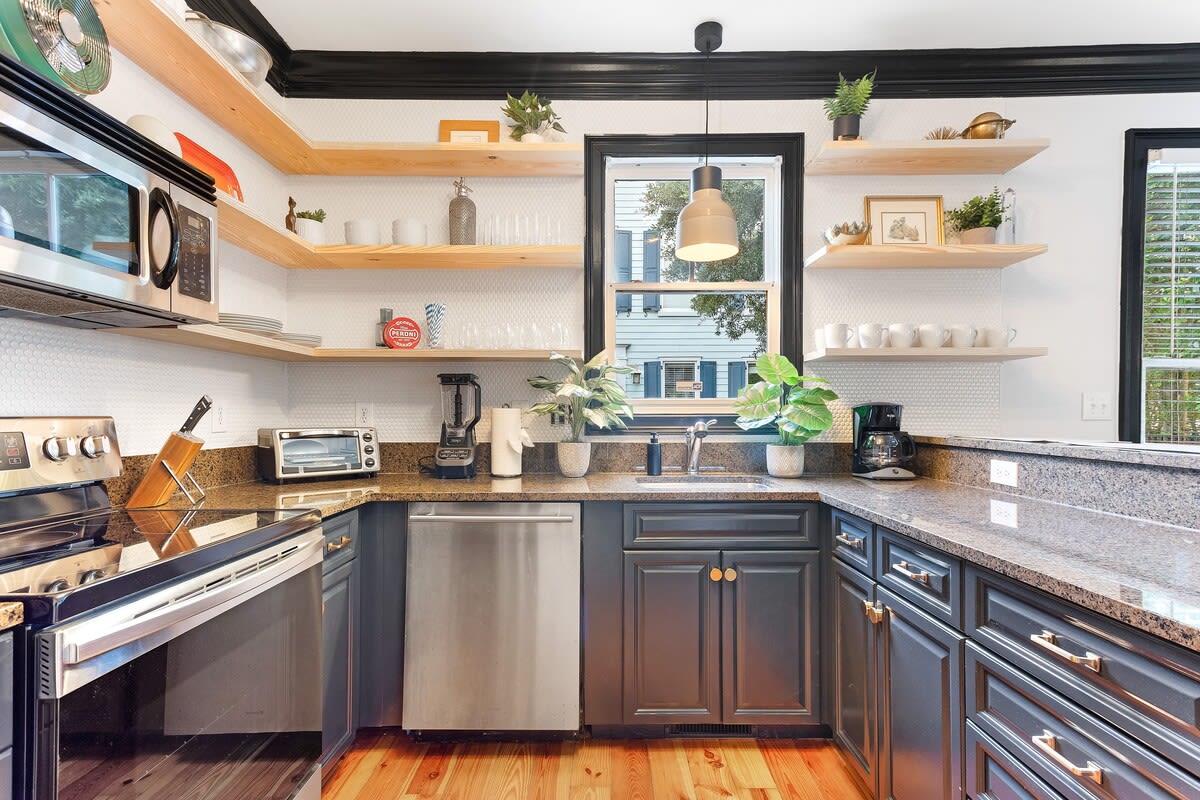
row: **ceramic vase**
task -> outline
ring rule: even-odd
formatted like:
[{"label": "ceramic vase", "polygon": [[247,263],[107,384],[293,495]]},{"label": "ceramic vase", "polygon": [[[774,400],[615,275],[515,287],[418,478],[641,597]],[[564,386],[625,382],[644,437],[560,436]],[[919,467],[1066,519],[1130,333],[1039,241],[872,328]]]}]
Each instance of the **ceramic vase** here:
[{"label": "ceramic vase", "polygon": [[800,445],[791,445],[770,444],[766,445],[767,467],[768,474],[774,477],[798,477],[802,475],[804,467],[804,447]]},{"label": "ceramic vase", "polygon": [[556,445],[556,453],[560,473],[564,476],[573,478],[582,477],[586,474],[590,464],[590,457],[591,443],[585,442],[561,442]]},{"label": "ceramic vase", "polygon": [[325,243],[325,230],[324,223],[316,220],[305,218],[296,218],[296,234],[312,244],[320,245]]},{"label": "ceramic vase", "polygon": [[845,140],[856,140],[860,138],[860,125],[861,117],[854,115],[842,115],[834,118],[834,140],[838,141]]},{"label": "ceramic vase", "polygon": [[522,135],[520,139],[521,143],[541,143],[546,141],[545,137],[543,134],[535,132],[530,132]]},{"label": "ceramic vase", "polygon": [[995,244],[997,228],[993,227],[979,227],[965,230],[960,233],[960,240],[962,244]]}]

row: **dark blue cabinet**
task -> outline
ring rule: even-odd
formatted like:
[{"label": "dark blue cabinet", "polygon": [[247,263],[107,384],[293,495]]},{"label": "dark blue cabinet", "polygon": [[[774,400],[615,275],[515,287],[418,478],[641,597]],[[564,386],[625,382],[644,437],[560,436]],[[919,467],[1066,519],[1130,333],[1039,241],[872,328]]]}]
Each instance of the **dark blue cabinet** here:
[{"label": "dark blue cabinet", "polygon": [[356,683],[356,647],[359,612],[359,593],[357,567],[358,531],[358,511],[351,511],[325,521],[324,528],[326,554],[323,572],[322,621],[323,626],[322,663],[323,694],[322,768],[328,770],[353,741],[356,730],[355,707]]}]

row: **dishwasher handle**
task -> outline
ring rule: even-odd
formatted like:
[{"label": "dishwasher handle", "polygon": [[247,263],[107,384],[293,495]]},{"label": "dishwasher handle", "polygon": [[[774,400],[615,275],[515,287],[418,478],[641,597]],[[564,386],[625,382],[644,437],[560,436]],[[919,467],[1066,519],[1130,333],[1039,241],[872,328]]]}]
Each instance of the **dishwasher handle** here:
[{"label": "dishwasher handle", "polygon": [[473,515],[427,514],[417,514],[410,517],[410,521],[419,521],[457,523],[551,523],[566,524],[575,523],[575,515],[489,515],[485,514]]}]

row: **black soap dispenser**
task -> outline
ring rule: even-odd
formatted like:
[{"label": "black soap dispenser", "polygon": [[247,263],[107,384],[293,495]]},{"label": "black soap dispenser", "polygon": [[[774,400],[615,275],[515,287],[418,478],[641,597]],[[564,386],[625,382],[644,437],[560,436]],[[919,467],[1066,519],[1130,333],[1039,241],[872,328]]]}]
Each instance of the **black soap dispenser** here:
[{"label": "black soap dispenser", "polygon": [[661,446],[657,433],[652,433],[647,447],[646,460],[646,469],[647,475],[654,476],[661,475],[662,467]]}]

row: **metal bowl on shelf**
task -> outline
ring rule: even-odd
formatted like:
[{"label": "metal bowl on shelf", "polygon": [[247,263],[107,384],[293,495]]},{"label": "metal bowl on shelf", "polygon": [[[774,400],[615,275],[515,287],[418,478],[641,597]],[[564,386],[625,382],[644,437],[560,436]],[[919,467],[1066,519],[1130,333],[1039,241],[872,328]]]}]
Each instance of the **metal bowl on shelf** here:
[{"label": "metal bowl on shelf", "polygon": [[213,21],[205,15],[189,8],[186,15],[186,20],[198,27],[202,39],[211,47],[254,87],[260,87],[272,65],[271,57],[264,47],[250,37],[235,28]]}]

